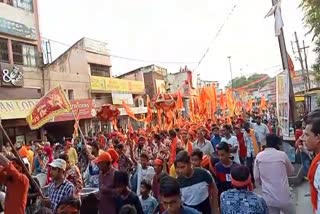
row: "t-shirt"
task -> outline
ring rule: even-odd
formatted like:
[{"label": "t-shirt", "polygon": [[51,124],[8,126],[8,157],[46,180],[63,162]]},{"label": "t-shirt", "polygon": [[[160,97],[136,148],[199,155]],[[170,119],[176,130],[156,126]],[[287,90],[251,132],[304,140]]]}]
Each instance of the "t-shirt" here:
[{"label": "t-shirt", "polygon": [[225,142],[232,146],[233,147],[238,147],[238,149],[235,153],[231,153],[232,157],[234,158],[233,161],[240,164],[239,151],[239,144],[236,136],[232,136],[228,139],[225,137],[224,136],[221,140],[221,142]]},{"label": "t-shirt", "polygon": [[130,191],[129,195],[124,199],[119,196],[115,198],[116,203],[116,207],[117,213],[119,213],[122,207],[126,205],[130,205],[135,207],[137,211],[138,214],[144,214],[139,198],[136,194],[131,191]]},{"label": "t-shirt", "polygon": [[231,167],[226,167],[220,162],[218,162],[215,166],[216,173],[216,177],[217,187],[219,191],[219,195],[223,192],[227,190],[232,189],[231,178],[231,168],[236,165],[238,164],[234,162],[229,166]]},{"label": "t-shirt", "polygon": [[318,165],[318,166],[315,173],[314,182],[314,186],[317,190],[318,194],[317,199],[317,207],[316,214],[320,214],[320,165]]},{"label": "t-shirt", "polygon": [[149,196],[148,198],[144,200],[142,197],[142,196],[139,197],[140,201],[141,205],[142,205],[143,213],[146,214],[154,214],[154,212],[156,209],[159,203],[158,202],[153,196]]},{"label": "t-shirt", "polygon": [[[179,213],[184,214],[201,214],[200,212],[192,208],[186,206],[182,206],[181,208],[181,212]],[[168,214],[168,212],[166,211],[161,214]]]},{"label": "t-shirt", "polygon": [[210,185],[214,182],[212,177],[206,170],[199,168],[193,168],[194,172],[192,176],[189,178],[183,176],[179,176],[177,179],[180,186],[180,188],[182,195],[182,200],[184,203],[184,205],[191,207],[203,213],[211,213],[211,210],[209,198],[209,185]]}]

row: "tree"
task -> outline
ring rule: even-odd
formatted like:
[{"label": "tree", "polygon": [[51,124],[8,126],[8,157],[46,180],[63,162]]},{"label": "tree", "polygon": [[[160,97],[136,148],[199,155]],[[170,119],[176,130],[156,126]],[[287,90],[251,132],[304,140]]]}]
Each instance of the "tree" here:
[{"label": "tree", "polygon": [[[249,84],[260,79],[261,79],[267,75],[265,74],[259,74],[255,73],[253,74],[247,78],[245,76],[237,77],[233,79],[233,88],[239,88]],[[259,82],[255,84],[249,86],[248,89],[253,88],[260,88],[264,86],[267,80],[265,80],[260,82]],[[231,82],[229,82],[228,86],[232,85],[231,84]]]},{"label": "tree", "polygon": [[302,0],[301,6],[305,12],[304,21],[306,25],[309,29],[308,33],[312,33],[313,35],[313,39],[315,43],[316,48],[314,50],[317,54],[317,58],[314,65],[312,67],[315,72],[315,76],[317,81],[320,81],[320,1],[318,0]]}]

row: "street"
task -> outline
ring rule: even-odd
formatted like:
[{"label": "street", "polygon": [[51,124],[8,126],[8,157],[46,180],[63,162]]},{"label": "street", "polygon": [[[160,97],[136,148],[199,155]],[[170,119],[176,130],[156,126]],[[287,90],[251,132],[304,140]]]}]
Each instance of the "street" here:
[{"label": "street", "polygon": [[[296,202],[296,213],[299,214],[310,214],[312,213],[312,209],[310,201],[310,196],[307,196],[305,195],[310,193],[309,189],[309,185],[307,181],[306,181],[304,182],[298,186],[292,188],[292,197],[295,202]],[[256,188],[254,191],[259,194],[261,195],[261,190],[260,188]]]}]

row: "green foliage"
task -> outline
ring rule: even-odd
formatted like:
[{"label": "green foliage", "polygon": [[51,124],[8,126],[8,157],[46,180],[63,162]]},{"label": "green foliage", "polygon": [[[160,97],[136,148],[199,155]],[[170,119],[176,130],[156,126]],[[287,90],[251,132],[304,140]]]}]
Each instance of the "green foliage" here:
[{"label": "green foliage", "polygon": [[[260,79],[266,75],[267,74],[259,74],[255,73],[247,78],[245,76],[237,77],[233,79],[233,86],[234,88],[238,88],[249,84],[255,81]],[[265,80],[250,86],[247,88],[260,88],[264,86],[267,80]],[[229,84],[230,86],[230,83]]]},{"label": "green foliage", "polygon": [[320,34],[320,1],[318,0],[302,0],[301,6],[305,12],[304,20],[306,25],[309,29],[309,33],[313,33],[314,37],[312,38],[315,38],[319,36]]},{"label": "green foliage", "polygon": [[305,13],[304,20],[306,25],[309,29],[309,33],[313,33],[313,39],[315,43],[316,48],[314,49],[315,53],[316,51],[317,57],[316,61],[314,65],[312,65],[312,68],[315,72],[315,76],[317,81],[320,82],[320,1],[318,0],[302,0],[301,5],[300,5],[303,9]]}]

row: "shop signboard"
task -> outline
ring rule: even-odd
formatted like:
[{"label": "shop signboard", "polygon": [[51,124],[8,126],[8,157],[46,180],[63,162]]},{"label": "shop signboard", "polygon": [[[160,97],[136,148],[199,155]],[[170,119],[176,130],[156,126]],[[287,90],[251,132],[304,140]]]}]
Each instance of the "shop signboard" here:
[{"label": "shop signboard", "polygon": [[80,99],[76,100],[70,100],[71,108],[72,106],[73,114],[72,112],[64,113],[60,115],[55,117],[52,122],[56,122],[69,121],[74,120],[74,116],[73,113],[76,115],[77,115],[79,111],[79,119],[89,119],[95,116],[96,114],[95,105],[94,100],[90,99]]},{"label": "shop signboard", "polygon": [[145,89],[144,84],[144,82],[140,81],[131,80],[114,78],[91,76],[91,90],[93,91],[108,92],[110,93],[115,92],[124,92],[133,94],[137,94],[144,93]]},{"label": "shop signboard", "polygon": [[133,99],[133,98],[132,94],[126,93],[112,93],[112,103],[115,105],[122,105],[122,101],[125,101],[127,105],[132,105],[134,104]]},{"label": "shop signboard", "polygon": [[[132,107],[134,108],[130,108],[134,114],[144,114],[148,112],[148,111],[147,107]],[[120,113],[120,117],[121,116],[127,115],[127,113],[124,108],[119,108]]]},{"label": "shop signboard", "polygon": [[0,100],[0,118],[4,120],[9,119],[17,119],[26,118],[27,116],[35,105],[37,104],[38,100],[39,99],[27,99],[23,100]]},{"label": "shop signboard", "polygon": [[287,137],[289,137],[290,134],[289,117],[289,75],[287,71],[284,72],[276,76],[276,93],[277,107],[277,111],[278,125],[281,131],[281,135]]},{"label": "shop signboard", "polygon": [[1,80],[0,83],[1,86],[14,87],[22,87],[24,84],[24,79],[22,66],[8,64],[6,63],[0,63],[0,76]]}]

